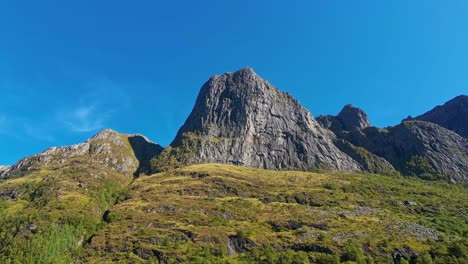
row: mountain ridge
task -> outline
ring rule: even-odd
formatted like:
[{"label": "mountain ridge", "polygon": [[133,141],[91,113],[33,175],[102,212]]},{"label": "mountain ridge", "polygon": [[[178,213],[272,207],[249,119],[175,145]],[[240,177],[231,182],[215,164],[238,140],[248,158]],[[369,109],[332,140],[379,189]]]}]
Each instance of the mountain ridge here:
[{"label": "mountain ridge", "polygon": [[[23,158],[14,165],[0,169],[0,179],[2,179],[19,176],[34,168],[50,164],[56,164],[63,163],[76,157],[87,157],[89,162],[96,162],[105,167],[109,167],[118,172],[128,176],[139,173],[148,169],[146,164],[153,157],[160,153],[164,149],[159,145],[152,142],[144,136],[137,134],[121,134],[111,129],[104,129],[93,136],[84,142],[68,146],[56,147],[51,147],[38,154]],[[123,148],[125,153],[121,153],[119,148]]]},{"label": "mountain ridge", "polygon": [[[313,117],[297,100],[264,82],[250,70],[243,70],[236,78],[234,73],[214,77],[197,100],[201,105],[201,112],[195,105],[194,116],[180,134],[179,142],[165,148],[138,134],[124,134],[108,129],[99,132],[83,143],[62,147],[54,147],[21,160],[13,166],[0,167],[0,197],[0,263],[308,263],[466,263],[468,259],[467,221],[468,191],[465,178],[467,140],[455,133],[434,123],[416,120],[409,120],[385,129],[374,127],[362,109],[347,104],[337,116]],[[259,169],[263,163],[237,164],[208,163],[212,154],[214,158],[231,157],[242,155],[245,148],[230,149],[233,143],[263,151],[274,150],[273,146],[292,146],[286,157],[265,151],[264,160],[274,163],[285,157],[292,167],[285,166],[274,170]],[[329,167],[314,167],[312,171],[306,171],[305,165],[312,165],[297,154],[322,155],[335,162]],[[336,159],[340,157],[352,167],[339,169]],[[245,140],[256,133],[263,137],[252,143]],[[282,134],[288,134],[284,145],[274,142],[283,139]]]},{"label": "mountain ridge", "polygon": [[[310,112],[289,94],[281,91],[247,67],[237,71],[212,76],[201,88],[192,111],[177,133],[170,145],[165,148],[152,142],[143,135],[135,134],[124,135],[109,129],[103,130],[85,142],[67,147],[52,147],[43,152],[23,159],[11,166],[0,167],[0,179],[23,174],[32,167],[72,159],[76,156],[88,155],[90,161],[94,161],[128,175],[132,174],[136,177],[143,173],[157,172],[168,168],[201,163],[221,163],[239,165],[256,168],[276,169],[348,171],[362,171],[391,175],[399,173],[426,178],[446,179],[455,183],[468,183],[467,140],[452,134],[462,131],[458,125],[453,132],[439,125],[445,125],[435,120],[430,126],[415,121],[430,117],[444,115],[455,116],[456,120],[466,119],[468,115],[464,115],[468,96],[462,95],[417,117],[404,120],[401,124],[383,129],[372,126],[367,114],[361,109],[350,104],[344,106],[338,115],[318,116],[315,120]],[[126,148],[130,153],[126,156],[99,159],[99,154],[112,155],[111,144]],[[420,168],[409,168],[416,159],[425,163],[425,171]],[[89,144],[100,140],[109,141],[100,147]],[[124,137],[125,144],[118,141],[122,138],[109,136],[118,134]]]},{"label": "mountain ridge", "polygon": [[463,137],[468,138],[468,95],[460,95],[452,99],[442,105],[437,106],[431,110],[425,113],[414,118],[409,118],[409,120],[417,120],[426,121],[437,124],[448,129],[453,131]]}]

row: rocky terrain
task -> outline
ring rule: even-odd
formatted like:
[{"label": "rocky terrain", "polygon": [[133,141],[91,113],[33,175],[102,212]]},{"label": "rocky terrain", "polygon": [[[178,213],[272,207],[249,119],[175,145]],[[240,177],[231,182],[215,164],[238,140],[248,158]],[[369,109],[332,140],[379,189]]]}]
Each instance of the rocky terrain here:
[{"label": "rocky terrain", "polygon": [[453,131],[457,133],[463,137],[468,138],[468,95],[460,95],[440,106],[436,107],[430,111],[414,118],[408,118],[412,119],[431,122],[439,125]]},{"label": "rocky terrain", "polygon": [[[321,170],[336,171],[362,171],[390,175],[401,173],[405,175],[413,175],[426,179],[440,179],[463,184],[468,184],[468,168],[467,141],[455,133],[434,123],[417,122],[408,120],[397,126],[384,129],[372,127],[367,115],[362,109],[347,104],[337,116],[319,116],[316,121],[307,109],[287,93],[282,92],[260,77],[251,68],[245,68],[236,72],[216,75],[203,85],[191,113],[171,144],[160,156],[154,158],[152,162],[152,172],[164,171],[168,164],[178,167],[189,164],[210,163],[222,163],[269,169]],[[460,96],[443,106],[447,115],[454,115],[453,124],[465,124],[459,120],[467,117],[464,111],[464,97]]]},{"label": "rocky terrain", "polygon": [[130,135],[120,134],[110,129],[106,129],[95,135],[84,143],[62,147],[52,147],[39,154],[24,158],[12,166],[0,168],[0,179],[20,177],[25,175],[32,171],[48,165],[56,165],[74,162],[81,164],[96,164],[103,167],[111,169],[118,173],[131,177],[139,173],[140,171],[147,170],[147,164],[151,158],[158,155],[163,149],[160,145],[155,144],[142,135]]},{"label": "rocky terrain", "polygon": [[321,116],[316,119],[325,127],[333,131],[338,139],[335,143],[343,149],[343,146],[349,145],[361,148],[375,155],[384,159],[400,172],[406,175],[414,175],[428,179],[445,179],[455,183],[468,183],[468,141],[459,135],[445,128],[433,123],[415,120],[407,120],[396,126],[383,129],[371,127],[364,110],[347,105],[337,116]]},{"label": "rocky terrain", "polygon": [[178,159],[187,164],[200,163],[223,163],[270,169],[305,169],[317,168],[331,170],[357,171],[361,169],[354,160],[334,146],[329,132],[321,127],[312,117],[309,111],[290,95],[280,91],[272,85],[260,77],[251,68],[245,68],[233,73],[229,73],[214,76],[202,87],[192,112],[172,143],[170,147],[180,149]]}]

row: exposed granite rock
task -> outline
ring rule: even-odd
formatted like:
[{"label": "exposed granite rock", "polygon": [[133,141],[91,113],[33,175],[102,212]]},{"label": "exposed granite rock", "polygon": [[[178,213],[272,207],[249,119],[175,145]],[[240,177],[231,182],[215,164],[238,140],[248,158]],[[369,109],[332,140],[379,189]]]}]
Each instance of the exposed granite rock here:
[{"label": "exposed granite rock", "polygon": [[[317,117],[317,121],[319,122],[321,126],[332,131],[338,139],[342,139],[350,142],[359,147],[363,144],[362,140],[366,141],[367,140],[363,130],[371,126],[366,113],[361,109],[348,104],[343,108],[337,116],[328,115],[322,116]],[[343,146],[340,143],[339,146]]]},{"label": "exposed granite rock", "polygon": [[337,116],[328,115],[322,116],[317,117],[317,121],[324,127],[332,130],[333,131],[343,130],[347,131],[351,131],[360,130],[371,126],[371,124],[366,113],[362,109],[355,107],[349,104],[344,106],[344,107]]},{"label": "exposed granite rock", "polygon": [[341,121],[345,130],[349,130],[350,131],[358,129],[363,129],[367,127],[371,126],[370,122],[367,115],[362,109],[355,107],[350,104],[348,104],[343,108],[341,112],[337,116]]},{"label": "exposed granite rock", "polygon": [[3,178],[3,174],[7,172],[9,170],[10,166],[0,166],[0,179]]},{"label": "exposed granite rock", "polygon": [[98,164],[122,174],[132,177],[134,173],[140,172],[141,168],[148,167],[147,162],[154,156],[160,153],[163,148],[140,135],[129,135],[121,134],[109,129],[107,129],[98,133],[84,143],[61,147],[52,147],[39,154],[24,158],[14,165],[6,168],[0,171],[0,179],[15,177],[19,177],[27,173],[28,171],[36,169],[42,166],[62,164],[69,162],[82,162]]},{"label": "exposed granite rock", "polygon": [[410,222],[398,222],[393,224],[386,227],[389,231],[390,232],[398,234],[400,236],[409,236],[413,237],[417,240],[421,241],[434,240],[439,240],[439,236],[437,232],[434,230],[418,224]]},{"label": "exposed granite rock", "polygon": [[362,147],[367,140],[366,136],[362,130],[370,127],[370,122],[366,113],[361,109],[348,104],[341,111],[337,116],[328,115],[317,117],[317,121],[325,128],[331,130],[336,136],[334,143],[341,151],[347,154],[360,164],[361,169],[372,173],[385,174],[396,174],[394,167],[385,159],[374,154]]},{"label": "exposed granite rock", "polygon": [[321,116],[316,119],[322,126],[331,130],[336,136],[335,144],[344,152],[360,163],[362,169],[368,171],[382,174],[386,171],[392,172],[391,166],[406,175],[414,175],[426,179],[445,179],[457,183],[468,183],[468,141],[454,132],[435,124],[421,121],[406,121],[399,125],[382,129],[371,127],[366,114],[361,110],[347,105],[338,116]]},{"label": "exposed granite rock", "polygon": [[327,130],[322,128],[313,118],[309,111],[288,94],[280,91],[268,82],[259,77],[252,69],[246,68],[233,73],[229,73],[214,76],[202,87],[192,112],[172,143],[172,152],[177,154],[176,158],[186,164],[197,163],[225,163],[252,167],[272,169],[301,169],[320,168],[332,170],[358,171],[361,167],[355,161],[336,147],[332,141],[332,134]]},{"label": "exposed granite rock", "polygon": [[[451,182],[468,183],[468,140],[449,130],[432,123],[420,121],[406,121],[401,124],[384,130],[367,129],[364,131],[368,140],[364,147],[379,156],[383,157],[387,160],[396,168],[406,174],[411,173],[408,170],[408,162],[415,157],[422,157],[435,172],[440,176],[447,177]],[[431,168],[428,168],[430,174]]]},{"label": "exposed granite rock", "polygon": [[442,105],[443,106],[438,106],[426,113],[413,119],[417,120],[426,121],[434,123],[453,131],[462,136],[468,138],[468,95],[460,95]]}]

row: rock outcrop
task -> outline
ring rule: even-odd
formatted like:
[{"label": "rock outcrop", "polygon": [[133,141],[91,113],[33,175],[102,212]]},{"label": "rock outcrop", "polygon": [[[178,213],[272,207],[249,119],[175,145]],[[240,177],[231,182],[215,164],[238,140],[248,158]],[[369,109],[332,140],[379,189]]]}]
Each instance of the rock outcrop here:
[{"label": "rock outcrop", "polygon": [[333,132],[336,137],[335,144],[343,151],[359,162],[364,170],[382,174],[386,171],[391,171],[389,164],[405,175],[413,175],[428,179],[443,179],[458,183],[468,183],[468,141],[452,131],[433,123],[414,120],[407,120],[396,126],[383,129],[371,127],[366,115],[363,110],[347,105],[338,116],[321,116],[317,118],[321,125]]},{"label": "rock outcrop", "polygon": [[202,87],[191,114],[179,131],[175,139],[171,144],[172,152],[177,154],[177,159],[185,164],[200,163],[223,163],[270,169],[298,169],[305,170],[313,168],[319,168],[331,170],[356,171],[361,169],[358,163],[341,151],[333,144],[332,135],[329,131],[321,127],[313,118],[309,111],[290,95],[280,91],[268,82],[260,77],[250,68],[245,68],[233,73],[229,73],[214,76]]},{"label": "rock outcrop", "polygon": [[344,107],[337,117],[340,119],[343,125],[346,130],[357,130],[366,128],[371,126],[371,124],[366,113],[361,109],[353,106],[349,104]]},{"label": "rock outcrop", "polygon": [[356,132],[371,126],[371,124],[366,113],[361,109],[348,104],[344,106],[344,107],[337,116],[328,115],[322,116],[317,117],[317,121],[325,128],[332,130],[334,133],[346,131],[351,132]]},{"label": "rock outcrop", "polygon": [[73,164],[73,162],[79,163],[96,164],[103,167],[128,176],[132,176],[137,174],[148,167],[148,161],[153,157],[161,152],[163,148],[140,135],[129,135],[121,134],[109,129],[107,129],[98,133],[84,143],[61,147],[52,147],[39,154],[24,158],[14,165],[6,168],[0,171],[1,179],[7,178],[18,177],[26,174],[30,171],[48,165],[55,165],[68,163]]},{"label": "rock outcrop", "polygon": [[366,113],[361,109],[348,104],[340,112],[337,116],[328,115],[317,117],[317,120],[323,127],[332,131],[336,137],[334,141],[335,145],[342,151],[350,156],[359,163],[362,170],[373,173],[384,174],[396,174],[394,167],[385,159],[374,154],[367,149],[363,147],[367,140],[363,130],[371,126],[371,124]]},{"label": "rock outcrop", "polygon": [[3,178],[3,175],[6,174],[7,171],[9,170],[10,166],[0,166],[0,179]]},{"label": "rock outcrop", "polygon": [[468,140],[450,130],[429,122],[419,121],[406,121],[401,124],[384,130],[371,130],[365,131],[368,140],[365,147],[375,154],[384,158],[390,162],[396,168],[405,174],[412,174],[423,177],[445,178],[455,183],[468,183]]},{"label": "rock outcrop", "polygon": [[465,138],[468,138],[468,95],[460,95],[442,105],[443,106],[438,106],[426,113],[413,119],[417,120],[426,121],[437,124],[448,129],[453,131]]}]

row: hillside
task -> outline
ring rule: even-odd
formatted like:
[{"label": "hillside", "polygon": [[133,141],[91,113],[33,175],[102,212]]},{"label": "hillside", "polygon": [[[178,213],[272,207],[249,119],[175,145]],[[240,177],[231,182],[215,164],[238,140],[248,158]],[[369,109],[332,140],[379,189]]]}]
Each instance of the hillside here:
[{"label": "hillside", "polygon": [[406,120],[396,126],[384,128],[373,127],[366,113],[360,109],[347,104],[337,116],[320,116],[315,119],[309,111],[290,95],[279,90],[248,67],[238,71],[213,76],[202,87],[191,113],[171,144],[165,148],[138,134],[126,135],[106,128],[81,144],[50,148],[38,154],[23,158],[14,165],[0,167],[0,263],[359,263],[468,263],[468,140],[440,124],[417,120]]},{"label": "hillside", "polygon": [[395,263],[405,263],[401,258],[417,263],[423,263],[433,256],[437,263],[463,263],[467,261],[468,191],[464,187],[437,182],[427,182],[414,178],[348,173],[321,173],[290,171],[272,171],[217,164],[205,164],[191,166],[149,176],[142,176],[135,180],[109,170],[94,171],[93,167],[77,169],[69,166],[44,168],[21,178],[6,180],[0,183],[1,242],[0,253],[2,263],[109,263],[113,262],[130,263],[253,263],[337,263],[350,260],[359,263]]}]

